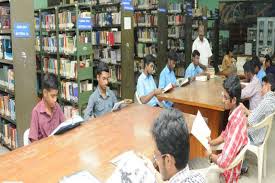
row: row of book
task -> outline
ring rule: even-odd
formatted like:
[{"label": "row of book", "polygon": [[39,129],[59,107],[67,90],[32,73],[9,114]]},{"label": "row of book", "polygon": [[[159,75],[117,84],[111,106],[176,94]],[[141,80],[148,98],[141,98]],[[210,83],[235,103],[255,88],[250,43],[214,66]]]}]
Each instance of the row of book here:
[{"label": "row of book", "polygon": [[181,15],[169,15],[168,18],[168,25],[181,25],[185,23],[185,16]]},{"label": "row of book", "polygon": [[10,13],[10,7],[6,6],[0,6],[0,29],[9,29],[11,28]]},{"label": "row of book", "polygon": [[35,39],[35,50],[37,51],[41,51],[40,47],[41,45],[40,40],[40,36],[36,36]]},{"label": "row of book", "polygon": [[42,29],[46,29],[48,31],[57,29],[56,28],[56,18],[54,13],[44,13],[43,11],[41,18],[41,23]]},{"label": "row of book", "polygon": [[14,149],[18,147],[17,134],[17,130],[15,125],[8,123],[4,120],[3,119],[2,121],[0,117],[1,123],[0,121],[0,138],[3,144],[4,144],[9,147],[9,148]]},{"label": "row of book", "polygon": [[14,91],[14,86],[15,82],[14,77],[14,73],[13,69],[10,68],[10,66],[4,65],[3,65],[1,69],[0,67],[0,87],[4,87],[12,91]]},{"label": "row of book", "polygon": [[43,59],[43,72],[46,73],[52,73],[57,75],[58,73],[58,63],[57,59],[53,58],[45,57]]},{"label": "row of book", "polygon": [[147,9],[156,8],[158,5],[158,0],[133,0],[133,3],[134,7],[138,8],[139,9]]},{"label": "row of book", "polygon": [[116,88],[112,88],[112,90],[115,96],[121,98],[122,96],[122,91],[121,86],[117,86]]},{"label": "row of book", "polygon": [[174,49],[179,51],[183,51],[184,49],[184,40],[182,39],[168,39],[167,45],[168,49]]},{"label": "row of book", "polygon": [[99,26],[101,27],[105,26],[120,25],[121,23],[121,12],[105,12],[103,13],[99,13],[95,14],[93,20],[94,18],[94,22],[95,26]]},{"label": "row of book", "polygon": [[79,115],[79,109],[75,107],[67,105],[63,106],[63,108],[65,119],[69,119],[76,115]]},{"label": "row of book", "polygon": [[153,28],[148,28],[150,29],[145,28],[147,29],[139,29],[137,32],[138,41],[141,42],[153,42],[153,43],[157,42],[157,29]]},{"label": "row of book", "polygon": [[94,48],[96,49],[93,50],[94,54],[94,59],[96,59],[106,63],[117,64],[120,62],[121,62],[121,50],[120,48],[116,49],[113,49],[109,47],[101,49]]},{"label": "row of book", "polygon": [[[98,4],[112,4],[121,2],[121,0],[98,0]],[[95,1],[96,0],[94,0],[94,1]]]},{"label": "row of book", "polygon": [[92,44],[94,45],[98,45],[102,44],[110,46],[112,46],[116,44],[120,44],[121,42],[121,32],[119,31],[111,32],[113,31],[98,31],[96,32],[92,32]]},{"label": "row of book", "polygon": [[121,81],[122,80],[121,75],[121,67],[117,66],[111,66],[110,68],[109,66],[109,71],[110,77],[109,81],[112,83],[113,82]]},{"label": "row of book", "polygon": [[15,105],[15,100],[8,95],[0,94],[0,112],[1,116],[5,116],[11,118],[12,120],[16,120]]},{"label": "row of book", "polygon": [[[66,58],[61,58],[60,61],[60,75],[68,79],[76,79],[77,77],[77,61],[73,61]],[[89,59],[85,59],[80,61],[80,68],[87,68],[91,66],[91,60]]]},{"label": "row of book", "polygon": [[168,3],[168,13],[181,13],[183,10],[183,4],[182,3],[178,3],[174,2],[176,3]]},{"label": "row of book", "polygon": [[158,16],[155,14],[145,14],[141,12],[136,12],[134,16],[134,25],[137,26],[157,26],[158,22]]},{"label": "row of book", "polygon": [[184,26],[172,26],[174,27],[169,27],[168,30],[168,38],[183,38],[185,34],[185,31]]},{"label": "row of book", "polygon": [[61,30],[65,30],[74,28],[76,23],[76,11],[75,11],[65,10],[67,11],[60,12],[58,13],[59,29]]},{"label": "row of book", "polygon": [[156,56],[157,52],[157,50],[156,45],[151,45],[149,46],[143,43],[138,43],[136,47],[136,55],[140,58],[142,58],[149,54],[151,54]]},{"label": "row of book", "polygon": [[12,47],[12,43],[11,38],[12,37],[8,36],[1,35],[0,38],[0,59],[12,60],[13,58]]}]

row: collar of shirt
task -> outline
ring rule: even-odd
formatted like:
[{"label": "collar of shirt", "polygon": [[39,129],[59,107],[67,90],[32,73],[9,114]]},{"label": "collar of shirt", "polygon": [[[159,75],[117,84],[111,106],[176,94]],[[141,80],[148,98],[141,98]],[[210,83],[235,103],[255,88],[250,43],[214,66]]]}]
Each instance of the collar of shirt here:
[{"label": "collar of shirt", "polygon": [[[39,111],[41,113],[47,113],[46,110],[46,105],[44,100],[43,98],[40,102]],[[53,109],[53,114],[55,112],[57,108],[57,104],[56,103]]]},{"label": "collar of shirt", "polygon": [[100,96],[104,99],[110,97],[110,92],[109,89],[110,91],[109,87],[107,87],[106,92],[106,97],[104,98],[99,88],[100,87],[97,87],[97,91],[99,95]]},{"label": "collar of shirt", "polygon": [[188,164],[184,169],[176,173],[169,181],[169,183],[177,182],[181,182],[179,181],[183,180],[188,177],[190,172]]},{"label": "collar of shirt", "polygon": [[235,113],[239,111],[240,105],[234,109],[230,114],[229,118],[228,119],[229,122],[234,115],[235,117]]},{"label": "collar of shirt", "polygon": [[256,74],[255,73],[251,81],[250,80],[251,84],[253,82],[254,83],[259,81]]},{"label": "collar of shirt", "polygon": [[146,75],[143,71],[141,77],[142,75],[142,79],[146,80],[144,79],[149,79],[153,76],[149,74]]},{"label": "collar of shirt", "polygon": [[199,37],[199,35],[196,39],[196,41],[203,44],[204,43],[205,43],[206,38],[204,37],[202,42]]},{"label": "collar of shirt", "polygon": [[166,64],[165,71],[165,72],[169,74],[173,72],[173,70],[170,70]]}]

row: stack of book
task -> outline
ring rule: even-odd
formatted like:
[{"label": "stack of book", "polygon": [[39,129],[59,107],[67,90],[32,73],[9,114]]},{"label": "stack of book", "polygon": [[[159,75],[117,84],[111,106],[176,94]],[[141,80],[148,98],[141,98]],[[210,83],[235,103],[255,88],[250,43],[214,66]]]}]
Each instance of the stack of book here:
[{"label": "stack of book", "polygon": [[40,29],[40,18],[39,17],[35,17],[35,31],[39,31]]},{"label": "stack of book", "polygon": [[116,49],[113,49],[109,47],[101,49],[94,49],[94,59],[99,60],[106,63],[117,64],[120,62],[121,62],[121,50],[120,48]]},{"label": "stack of book", "polygon": [[37,51],[41,51],[40,48],[40,37],[38,36],[36,36],[35,41],[35,50]]},{"label": "stack of book", "polygon": [[60,30],[66,30],[71,29],[75,27],[76,19],[76,13],[75,11],[71,11],[68,10],[58,13],[59,27]]},{"label": "stack of book", "polygon": [[116,44],[120,44],[121,42],[121,32],[119,31],[111,32],[113,31],[98,31],[96,32],[92,32],[92,44],[95,45],[99,45],[103,44],[105,45],[112,46]]},{"label": "stack of book", "polygon": [[156,56],[157,52],[156,49],[157,51],[156,45],[147,45],[142,43],[138,43],[136,47],[136,53],[137,53],[136,55],[140,58],[144,58],[146,55],[151,54],[155,56]]},{"label": "stack of book", "polygon": [[139,29],[137,32],[138,41],[140,42],[144,42],[155,43],[157,42],[157,29],[153,28],[148,28],[150,29]]},{"label": "stack of book", "polygon": [[71,106],[65,105],[63,108],[65,119],[69,119],[76,115],[79,115],[79,111],[78,108]]},{"label": "stack of book", "polygon": [[103,13],[98,13],[94,15],[94,20],[95,26],[103,27],[105,26],[109,26],[120,25],[121,23],[121,12],[105,12]]},{"label": "stack of book", "polygon": [[56,29],[55,14],[51,14],[45,13],[43,11],[41,20],[42,22],[41,21],[42,25],[42,29],[45,29],[47,31],[51,31]]},{"label": "stack of book", "polygon": [[57,59],[53,58],[44,57],[43,60],[43,69],[44,73],[52,73],[56,75],[58,74],[58,63]]},{"label": "stack of book", "polygon": [[13,60],[12,46],[11,37],[9,36],[2,36],[4,35],[0,36],[0,59]]},{"label": "stack of book", "polygon": [[42,37],[42,50],[48,53],[57,53],[57,45],[56,36],[52,36],[50,37]]},{"label": "stack of book", "polygon": [[116,82],[121,81],[121,67],[117,66],[111,66],[110,68],[109,66],[110,81],[111,83],[115,83]]},{"label": "stack of book", "polygon": [[7,146],[12,149],[14,149],[18,147],[17,136],[17,131],[15,125],[8,123],[6,123],[3,119],[0,124],[0,134],[2,142]]},{"label": "stack of book", "polygon": [[0,6],[0,29],[9,29],[11,28],[10,15],[10,7],[6,6]]},{"label": "stack of book", "polygon": [[0,113],[3,117],[4,116],[11,118],[12,120],[16,120],[15,107],[15,103],[14,99],[13,99],[8,95],[6,95],[0,94]]},{"label": "stack of book", "polygon": [[14,73],[13,68],[12,70],[9,66],[3,65],[1,69],[0,67],[0,87],[4,87],[12,91],[14,91],[14,84],[15,82],[14,77]]},{"label": "stack of book", "polygon": [[157,15],[155,14],[149,14],[142,12],[136,12],[134,16],[134,26],[145,26],[143,27],[157,26],[158,20]]}]

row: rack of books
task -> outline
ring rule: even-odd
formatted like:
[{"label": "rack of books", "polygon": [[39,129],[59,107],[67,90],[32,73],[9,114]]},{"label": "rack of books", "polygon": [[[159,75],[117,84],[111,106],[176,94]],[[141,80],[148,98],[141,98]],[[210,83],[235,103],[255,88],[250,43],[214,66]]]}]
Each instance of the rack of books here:
[{"label": "rack of books", "polygon": [[15,85],[14,73],[13,64],[12,39],[11,28],[10,5],[9,1],[0,1],[0,140],[1,144],[11,150],[18,147],[17,140],[16,120],[15,103],[15,93],[14,89]]}]

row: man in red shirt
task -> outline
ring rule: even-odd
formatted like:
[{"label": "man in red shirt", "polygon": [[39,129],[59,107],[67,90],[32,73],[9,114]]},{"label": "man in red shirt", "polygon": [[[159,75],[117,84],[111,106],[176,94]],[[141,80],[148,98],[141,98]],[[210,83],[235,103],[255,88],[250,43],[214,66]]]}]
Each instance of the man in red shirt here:
[{"label": "man in red shirt", "polygon": [[65,121],[65,118],[60,106],[56,101],[57,101],[58,91],[58,83],[56,75],[52,74],[48,74],[44,76],[43,81],[42,88],[43,86],[43,97],[41,101],[36,105],[32,111],[32,115],[30,128],[29,139],[31,142],[36,141],[49,136],[56,127],[61,123]]},{"label": "man in red shirt", "polygon": [[[247,118],[240,104],[241,92],[241,87],[239,78],[236,76],[232,76],[224,81],[223,85],[224,89],[223,94],[223,101],[225,105],[225,109],[230,110],[230,115],[228,119],[228,123],[225,130],[221,134],[218,138],[211,140],[209,138],[209,144],[212,146],[216,146],[220,144],[224,143],[224,147],[221,153],[217,155],[212,153],[207,153],[210,160],[216,164],[220,167],[224,169],[228,167],[233,161],[243,147],[248,143],[247,128]],[[241,163],[234,168],[229,170],[228,170],[223,173],[224,178],[227,183],[237,182],[241,171]]]}]

